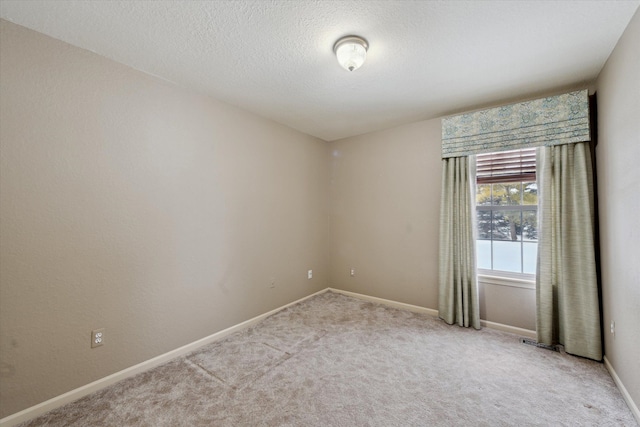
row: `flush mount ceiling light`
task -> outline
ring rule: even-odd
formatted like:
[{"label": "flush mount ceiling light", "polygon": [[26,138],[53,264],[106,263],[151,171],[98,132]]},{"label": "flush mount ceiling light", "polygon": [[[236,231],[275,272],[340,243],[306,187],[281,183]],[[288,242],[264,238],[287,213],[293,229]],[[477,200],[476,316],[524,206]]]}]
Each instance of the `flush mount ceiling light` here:
[{"label": "flush mount ceiling light", "polygon": [[337,41],[334,46],[334,51],[339,62],[342,67],[350,71],[353,71],[360,67],[365,61],[368,47],[368,42],[363,38],[356,36],[346,36]]}]

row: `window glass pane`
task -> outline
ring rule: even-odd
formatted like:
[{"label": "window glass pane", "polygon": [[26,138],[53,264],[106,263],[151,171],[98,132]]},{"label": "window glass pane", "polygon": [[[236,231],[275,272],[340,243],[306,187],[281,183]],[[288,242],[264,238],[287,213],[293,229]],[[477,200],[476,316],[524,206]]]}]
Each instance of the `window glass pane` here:
[{"label": "window glass pane", "polygon": [[491,239],[491,211],[487,210],[477,210],[477,219],[478,239]]},{"label": "window glass pane", "polygon": [[492,240],[517,241],[521,239],[521,234],[522,230],[521,223],[521,212],[518,210],[514,211],[493,211],[492,232]]},{"label": "window glass pane", "polygon": [[497,270],[520,273],[522,272],[521,265],[521,243],[517,241],[497,241],[493,240],[493,269]]},{"label": "window glass pane", "polygon": [[537,242],[526,242],[526,240],[523,244],[523,273],[536,274],[537,252]]},{"label": "window glass pane", "polygon": [[[476,191],[476,207],[478,239],[476,244],[477,254],[477,265],[479,269],[530,274],[536,274],[537,256],[537,216],[538,190],[534,174],[531,179],[520,176],[513,176],[506,174],[504,182],[497,182],[486,179],[481,180],[479,175]],[[526,179],[520,183],[518,179]]]},{"label": "window glass pane", "polygon": [[514,183],[492,184],[492,205],[521,205],[522,189],[522,183]]},{"label": "window glass pane", "polygon": [[523,204],[528,205],[538,205],[538,195],[537,186],[536,182],[523,182]]},{"label": "window glass pane", "polygon": [[491,205],[491,184],[478,184],[476,191],[476,205],[480,206],[485,205]]},{"label": "window glass pane", "polygon": [[477,254],[477,268],[484,269],[491,269],[491,241],[487,240],[477,240],[477,246],[476,250]]},{"label": "window glass pane", "polygon": [[537,211],[526,211],[526,210],[522,212],[523,218],[522,232],[525,241],[537,241]]}]

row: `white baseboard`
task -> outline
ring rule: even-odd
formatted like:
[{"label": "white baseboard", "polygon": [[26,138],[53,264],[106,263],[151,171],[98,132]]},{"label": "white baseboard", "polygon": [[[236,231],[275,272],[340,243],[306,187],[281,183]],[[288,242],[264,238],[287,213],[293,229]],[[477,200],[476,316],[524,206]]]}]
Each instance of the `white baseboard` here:
[{"label": "white baseboard", "polygon": [[514,334],[534,339],[537,339],[537,335],[536,331],[503,324],[489,321],[485,320],[480,320],[481,326]]},{"label": "white baseboard", "polygon": [[328,288],[328,290],[334,292],[371,302],[377,303],[396,308],[408,310],[413,312],[422,313],[437,317],[438,315],[438,311],[433,309],[399,302],[395,301],[366,295],[332,288]]},{"label": "white baseboard", "polygon": [[[413,312],[424,313],[438,318],[438,310],[428,308],[385,299],[333,288],[329,288],[330,291],[343,294],[348,296],[401,309],[405,309]],[[481,325],[488,328],[503,331],[530,338],[536,339],[537,337],[536,331],[521,328],[517,327],[484,320],[481,320]]]},{"label": "white baseboard", "polygon": [[74,401],[122,380],[158,366],[178,357],[189,353],[201,347],[224,338],[232,334],[252,326],[269,316],[300,302],[319,294],[326,292],[328,288],[317,292],[233,326],[191,343],[105,377],[53,398],[1,419],[0,420],[0,427],[9,427],[34,418],[52,410]]},{"label": "white baseboard", "polygon": [[[9,427],[39,416],[47,412],[67,404],[122,380],[158,366],[178,357],[189,353],[201,347],[224,338],[232,334],[252,326],[270,316],[288,307],[325,292],[330,291],[364,300],[414,312],[427,314],[436,317],[438,316],[438,310],[342,290],[331,288],[327,288],[233,326],[181,347],[95,381],[4,418],[0,419],[0,427]],[[502,324],[481,320],[481,324],[486,327],[529,337],[536,338],[536,332]],[[623,394],[629,406],[634,405],[635,410],[634,414],[639,420],[637,407],[624,390]],[[622,384],[614,373],[613,369],[608,365],[616,383],[623,390]]]},{"label": "white baseboard", "polygon": [[608,370],[616,385],[622,394],[624,399],[635,418],[638,424],[640,425],[640,411],[638,407],[628,392],[626,388],[618,376],[615,370],[609,361],[605,354],[604,358],[604,364],[607,370]]}]

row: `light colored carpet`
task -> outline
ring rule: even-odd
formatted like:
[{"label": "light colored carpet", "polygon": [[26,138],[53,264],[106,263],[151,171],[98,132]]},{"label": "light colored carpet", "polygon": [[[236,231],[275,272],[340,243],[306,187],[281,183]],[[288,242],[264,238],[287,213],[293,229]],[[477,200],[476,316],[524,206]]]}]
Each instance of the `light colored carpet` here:
[{"label": "light colored carpet", "polygon": [[253,327],[154,369],[123,381],[44,415],[23,425],[34,426],[425,426],[636,426],[635,420],[603,364],[519,343],[518,336],[487,329],[476,331],[448,325],[432,317],[374,304],[331,292],[327,292],[285,309]]}]

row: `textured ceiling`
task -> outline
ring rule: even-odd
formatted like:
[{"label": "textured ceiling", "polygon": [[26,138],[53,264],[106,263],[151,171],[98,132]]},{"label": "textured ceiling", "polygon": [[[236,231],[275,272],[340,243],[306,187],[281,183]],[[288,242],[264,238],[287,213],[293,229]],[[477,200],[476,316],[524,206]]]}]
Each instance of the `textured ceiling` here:
[{"label": "textured ceiling", "polygon": [[[313,0],[267,1],[19,1],[1,0],[0,14],[3,18],[173,82],[329,141],[518,97],[527,96],[591,82],[596,77],[634,13],[640,1],[326,1]],[[339,67],[331,49],[340,36],[358,34],[369,41],[368,59],[362,68],[351,73]]]}]

